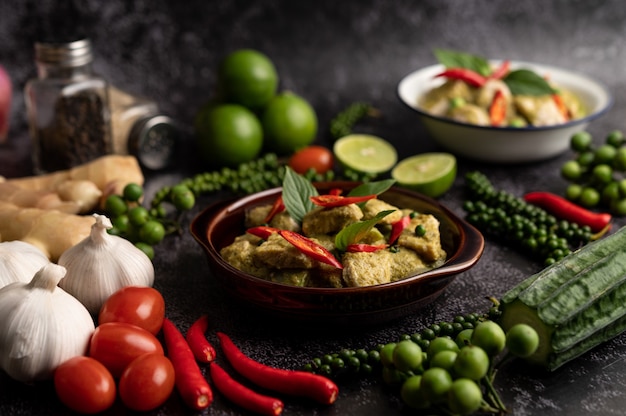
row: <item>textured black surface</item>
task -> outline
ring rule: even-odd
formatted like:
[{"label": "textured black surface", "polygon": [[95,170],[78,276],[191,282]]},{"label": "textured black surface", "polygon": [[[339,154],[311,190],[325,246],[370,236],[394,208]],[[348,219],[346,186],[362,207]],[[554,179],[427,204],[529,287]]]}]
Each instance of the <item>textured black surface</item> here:
[{"label": "textured black surface", "polygon": [[[192,118],[199,107],[211,98],[215,85],[215,67],[223,55],[242,46],[261,49],[274,60],[281,78],[281,87],[298,93],[313,103],[320,120],[319,143],[329,143],[326,127],[331,117],[352,101],[367,100],[382,111],[383,117],[359,127],[391,140],[403,156],[438,149],[408,110],[398,100],[395,91],[397,82],[410,71],[434,63],[432,48],[443,47],[478,53],[487,57],[524,60],[573,69],[593,76],[608,85],[616,101],[611,111],[588,128],[599,143],[612,129],[624,129],[626,52],[623,44],[626,12],[621,1],[533,1],[513,2],[433,0],[301,1],[156,1],[80,1],[80,11],[89,17],[86,30],[94,42],[97,70],[121,88],[153,98],[191,133]],[[226,298],[210,276],[204,255],[188,232],[179,237],[172,237],[157,247],[156,286],[166,297],[169,317],[184,330],[202,313],[209,313],[212,330],[226,331],[252,357],[277,366],[296,368],[313,357],[345,347],[366,349],[460,313],[484,311],[488,306],[485,296],[498,296],[541,266],[488,239],[483,257],[476,267],[460,275],[440,298],[418,314],[381,327],[337,333],[313,332],[307,328],[280,328],[240,309]],[[515,415],[621,415],[626,402],[625,339],[622,335],[548,376],[513,363],[498,374],[497,387]],[[0,3],[0,61],[16,83],[9,145],[0,148],[0,175],[14,176],[30,174],[29,144],[20,89],[34,73],[32,42],[37,32],[37,12],[55,10],[55,2],[6,0]],[[559,177],[559,167],[570,155],[566,154],[550,161],[516,166],[480,165],[460,159],[458,180],[441,201],[461,216],[463,173],[477,168],[486,173],[497,187],[519,195],[532,190],[562,191],[566,183]],[[377,380],[340,381],[341,396],[334,406],[321,408],[305,401],[286,399],[285,414],[328,415],[403,414],[397,399]],[[50,385],[23,386],[0,374],[0,415],[55,415],[70,414],[55,397]],[[196,171],[208,170],[189,151],[174,172],[149,176],[149,193]],[[205,414],[242,415],[242,411],[218,396]],[[193,414],[175,396],[155,414]],[[187,225],[198,212],[220,195],[203,198],[183,220]],[[122,414],[126,411],[116,407],[109,414]],[[218,344],[213,331],[208,337]],[[75,24],[71,17],[65,25]]]}]

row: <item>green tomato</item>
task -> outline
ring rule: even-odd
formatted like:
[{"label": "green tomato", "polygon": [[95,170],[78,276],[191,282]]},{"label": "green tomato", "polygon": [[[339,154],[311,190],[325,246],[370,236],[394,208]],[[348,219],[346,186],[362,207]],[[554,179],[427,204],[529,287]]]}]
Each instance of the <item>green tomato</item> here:
[{"label": "green tomato", "polygon": [[481,406],[483,398],[481,389],[475,381],[467,378],[457,378],[452,384],[448,394],[448,404],[453,414],[468,415],[477,411]]},{"label": "green tomato", "polygon": [[430,358],[434,357],[439,352],[448,350],[453,351],[458,351],[459,349],[455,341],[448,337],[438,337],[431,341],[427,350],[427,356]]},{"label": "green tomato", "polygon": [[481,322],[475,327],[471,339],[471,344],[482,348],[490,357],[494,357],[500,353],[505,347],[506,337],[504,330],[495,322],[490,320]]},{"label": "green tomato", "polygon": [[129,221],[132,225],[139,227],[146,223],[150,219],[150,215],[148,210],[142,206],[137,206],[130,209],[128,213]]},{"label": "green tomato", "polygon": [[569,160],[562,165],[561,170],[561,176],[566,179],[570,181],[575,181],[579,179],[582,175],[583,170],[579,162],[575,160]]},{"label": "green tomato", "polygon": [[141,241],[146,243],[150,245],[154,245],[162,241],[165,236],[165,229],[162,223],[156,220],[148,220],[143,224],[139,230],[139,237]]},{"label": "green tomato", "polygon": [[144,192],[143,187],[135,183],[129,183],[124,187],[123,192],[123,197],[126,201],[135,202],[139,201],[143,195]]},{"label": "green tomato", "polygon": [[172,188],[170,196],[171,201],[174,206],[179,210],[188,210],[192,208],[195,204],[195,197],[193,193],[187,186],[181,185],[177,185]]},{"label": "green tomato", "polygon": [[436,403],[444,401],[448,392],[452,385],[452,378],[449,372],[442,368],[428,368],[422,375],[422,379],[420,384],[420,388],[431,402]]},{"label": "green tomato", "polygon": [[454,373],[460,377],[464,377],[474,380],[480,380],[487,374],[490,363],[489,357],[483,349],[475,345],[469,345],[460,349],[454,364]]},{"label": "green tomato", "polygon": [[595,189],[591,187],[584,187],[581,193],[580,198],[580,204],[588,208],[592,208],[597,206],[600,201],[601,197],[599,192]]},{"label": "green tomato", "polygon": [[153,247],[143,242],[138,242],[134,245],[146,254],[150,260],[153,260],[155,255]]},{"label": "green tomato", "polygon": [[608,134],[605,140],[606,143],[615,147],[618,148],[624,144],[625,140],[623,133],[619,130],[614,130]]},{"label": "green tomato", "polygon": [[570,142],[570,146],[573,151],[577,152],[581,152],[589,149],[592,143],[592,138],[591,134],[585,131],[581,131],[576,133],[571,137]]},{"label": "green tomato", "polygon": [[113,194],[108,196],[105,201],[105,206],[104,208],[107,215],[113,218],[125,214],[128,210],[128,206],[126,202],[120,195]]},{"label": "green tomato", "polygon": [[449,371],[453,370],[454,363],[456,360],[458,354],[457,351],[449,350],[443,350],[433,355],[429,362],[429,367],[432,368],[436,367],[438,368],[442,368]]},{"label": "green tomato", "polygon": [[127,232],[129,228],[129,219],[128,215],[124,214],[123,214],[113,218],[111,221],[114,228],[118,229],[122,234]]},{"label": "green tomato", "polygon": [[611,182],[613,178],[613,169],[608,164],[604,163],[603,164],[599,164],[594,167],[592,171],[592,176],[598,183],[603,184],[607,184]]},{"label": "green tomato", "polygon": [[393,351],[392,361],[394,366],[400,371],[406,372],[409,371],[415,371],[419,369],[422,363],[422,350],[418,344],[410,340],[403,340],[398,342]]},{"label": "green tomato", "polygon": [[532,327],[526,324],[520,323],[510,328],[506,335],[506,346],[513,355],[523,358],[528,357],[535,353],[539,345],[539,337],[537,331]]},{"label": "green tomato", "polygon": [[382,365],[386,367],[390,367],[393,366],[393,357],[395,348],[397,344],[395,342],[391,342],[386,344],[380,349],[380,358]]},{"label": "green tomato", "polygon": [[459,349],[471,343],[471,337],[473,333],[473,328],[467,328],[458,333],[458,334],[455,339],[455,341]]},{"label": "green tomato", "polygon": [[421,387],[422,375],[413,375],[405,380],[400,389],[400,395],[404,403],[414,409],[424,409],[430,407],[430,403]]},{"label": "green tomato", "polygon": [[598,148],[595,152],[595,160],[596,164],[611,164],[616,155],[617,149],[613,146],[608,144],[604,144]]}]

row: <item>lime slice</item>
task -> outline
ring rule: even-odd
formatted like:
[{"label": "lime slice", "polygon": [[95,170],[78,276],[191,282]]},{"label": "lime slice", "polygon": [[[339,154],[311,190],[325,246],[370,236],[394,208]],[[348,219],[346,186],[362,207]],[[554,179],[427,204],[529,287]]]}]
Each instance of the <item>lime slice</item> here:
[{"label": "lime slice", "polygon": [[395,164],[397,160],[397,153],[395,148],[387,141],[377,136],[358,134],[352,134],[341,138],[336,141],[333,148],[334,155],[339,162],[345,167],[357,172],[377,174],[389,171]]},{"label": "lime slice", "polygon": [[457,169],[456,157],[448,153],[424,153],[418,155],[412,156],[402,160],[394,167],[391,173],[392,178],[396,180],[397,184],[411,189],[433,198],[435,198],[446,192],[452,185],[456,177]]}]

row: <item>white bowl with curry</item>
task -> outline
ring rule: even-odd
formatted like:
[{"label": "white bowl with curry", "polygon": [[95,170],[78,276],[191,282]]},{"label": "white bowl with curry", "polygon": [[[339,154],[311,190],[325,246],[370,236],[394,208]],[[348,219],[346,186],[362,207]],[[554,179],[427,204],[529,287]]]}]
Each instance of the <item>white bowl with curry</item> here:
[{"label": "white bowl with curry", "polygon": [[[456,155],[478,161],[498,163],[520,163],[540,161],[558,156],[569,149],[571,136],[575,133],[586,129],[589,123],[609,110],[613,101],[611,94],[602,83],[578,72],[529,62],[491,60],[495,72],[505,64],[510,77],[486,77],[476,80],[461,71],[452,71],[440,64],[432,65],[409,73],[398,84],[397,93],[401,101],[417,114],[419,120],[435,142]],[[551,92],[533,92],[533,87],[543,82],[552,88]]]},{"label": "white bowl with curry", "polygon": [[[191,225],[191,233],[207,254],[212,278],[218,279],[224,289],[242,304],[264,312],[281,321],[302,321],[332,325],[385,322],[411,313],[437,298],[458,274],[470,268],[479,260],[484,248],[484,239],[480,232],[435,200],[400,187],[390,187],[375,198],[339,206],[320,205],[297,221],[291,219],[287,209],[266,219],[282,192],[282,188],[275,188],[235,200],[219,202],[208,207],[195,218]],[[339,189],[344,196],[361,184],[354,182],[315,183],[315,188],[321,196],[336,194]],[[355,223],[363,224],[368,221],[376,226],[360,228],[358,240],[343,234],[337,239],[337,232]],[[394,225],[400,221],[404,224],[400,227]],[[301,247],[313,243],[312,247]]]}]

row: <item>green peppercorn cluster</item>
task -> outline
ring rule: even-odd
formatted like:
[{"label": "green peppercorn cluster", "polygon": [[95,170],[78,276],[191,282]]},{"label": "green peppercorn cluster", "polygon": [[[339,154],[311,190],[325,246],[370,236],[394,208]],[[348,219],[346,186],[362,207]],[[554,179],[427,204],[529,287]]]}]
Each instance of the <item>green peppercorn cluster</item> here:
[{"label": "green peppercorn cluster", "polygon": [[[381,366],[380,359],[380,351],[384,345],[380,344],[372,349],[343,349],[339,352],[331,353],[313,359],[303,367],[304,370],[334,378],[338,378],[353,375],[371,375],[376,369],[380,370]],[[412,340],[422,348],[427,349],[431,340],[439,336],[455,337],[465,329],[472,329],[479,322],[490,316],[497,317],[499,310],[495,307],[489,310],[489,315],[484,315],[472,313],[455,317],[452,322],[435,323],[411,335],[407,334],[400,336],[399,341],[406,340]]]},{"label": "green peppercorn cluster", "polygon": [[[130,241],[147,254],[150,259],[154,259],[154,251],[153,246],[161,242],[165,236],[173,231],[175,224],[170,222],[166,219],[167,213],[162,206],[148,210],[140,203],[144,193],[144,188],[134,182],[125,186],[121,195],[114,194],[107,197],[104,209],[105,213],[111,220],[113,227],[107,231],[111,234],[117,235]],[[168,194],[169,201],[179,210],[190,209],[195,203],[195,198],[192,192],[185,186],[177,186],[172,188]]]},{"label": "green peppercorn cluster", "polygon": [[465,178],[469,197],[464,203],[463,208],[467,214],[467,220],[484,233],[521,250],[532,257],[548,265],[558,261],[592,239],[592,233],[589,227],[558,219],[541,208],[528,203],[522,199],[504,191],[495,189],[486,176],[479,172],[469,172]]},{"label": "green peppercorn cluster", "polygon": [[335,116],[330,123],[330,131],[331,137],[335,140],[352,133],[352,129],[356,123],[368,115],[377,115],[377,111],[369,104],[365,102],[353,102]]},{"label": "green peppercorn cluster", "polygon": [[575,152],[575,158],[567,161],[561,167],[561,176],[571,183],[566,190],[566,198],[587,208],[599,208],[607,210],[613,214],[622,216],[626,214],[626,139],[621,131],[615,130],[607,135],[604,143],[599,146],[594,146],[592,137],[589,133],[584,131],[576,133],[570,139],[570,149]]}]

